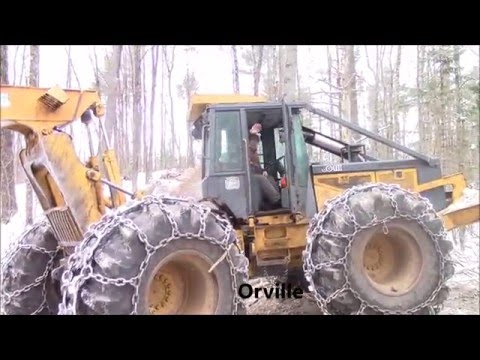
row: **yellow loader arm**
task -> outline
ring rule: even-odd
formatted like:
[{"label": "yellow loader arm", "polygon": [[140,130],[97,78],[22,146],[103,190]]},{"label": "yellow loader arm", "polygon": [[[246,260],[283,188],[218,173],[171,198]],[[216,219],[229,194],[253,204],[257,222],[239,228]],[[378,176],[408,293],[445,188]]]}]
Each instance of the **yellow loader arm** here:
[{"label": "yellow loader arm", "polygon": [[[2,85],[0,91],[1,95],[0,124],[2,129],[9,129],[23,134],[27,145],[19,154],[21,163],[27,177],[32,186],[60,244],[69,247],[80,241],[89,225],[99,220],[106,212],[105,207],[118,207],[125,203],[125,195],[114,188],[121,185],[121,177],[115,153],[108,144],[108,139],[100,119],[100,125],[107,147],[102,159],[105,166],[107,180],[103,179],[99,171],[99,161],[93,150],[92,140],[89,136],[92,153],[88,163],[84,165],[76,154],[71,137],[60,129],[79,118],[88,128],[94,114],[98,119],[104,115],[104,108],[97,91],[62,90],[56,86],[50,89]],[[109,183],[112,197],[108,199],[104,198],[102,186],[105,182]]]},{"label": "yellow loader arm", "polygon": [[439,212],[442,217],[446,230],[449,230],[463,226],[472,224],[480,220],[480,203],[478,190],[468,188],[464,188],[463,196],[455,200],[450,206]]},{"label": "yellow loader arm", "polygon": [[452,187],[452,203],[447,207],[439,212],[442,218],[447,231],[459,227],[472,224],[480,220],[480,205],[479,190],[467,188],[467,182],[464,175],[461,173],[455,173],[430,182],[425,183],[417,186],[415,190],[421,192],[442,186],[448,185]]}]

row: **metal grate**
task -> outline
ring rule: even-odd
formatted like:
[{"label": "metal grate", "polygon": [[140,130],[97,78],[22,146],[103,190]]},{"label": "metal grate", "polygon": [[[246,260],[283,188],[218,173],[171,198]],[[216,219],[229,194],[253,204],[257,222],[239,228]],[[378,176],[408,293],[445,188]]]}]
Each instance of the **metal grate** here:
[{"label": "metal grate", "polygon": [[59,243],[59,245],[65,248],[73,248],[79,244],[83,240],[83,235],[78,226],[69,207],[58,207],[50,210],[45,213],[52,227],[52,229]]},{"label": "metal grate", "polygon": [[63,105],[63,103],[54,97],[47,93],[40,98],[41,102],[51,109],[53,111],[57,110],[59,107]]}]

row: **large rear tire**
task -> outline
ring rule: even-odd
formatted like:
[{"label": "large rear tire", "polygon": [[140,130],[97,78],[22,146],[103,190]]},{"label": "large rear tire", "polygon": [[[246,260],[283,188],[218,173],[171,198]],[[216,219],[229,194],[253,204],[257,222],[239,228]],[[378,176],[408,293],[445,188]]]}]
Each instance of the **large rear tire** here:
[{"label": "large rear tire", "polygon": [[50,315],[57,314],[60,297],[59,281],[52,279],[52,270],[59,265],[62,253],[47,221],[45,220],[37,223],[25,232],[13,243],[2,259],[2,285],[1,289],[2,305],[2,313],[8,315]]},{"label": "large rear tire", "polygon": [[125,210],[104,217],[87,235],[85,240],[71,257],[62,278],[63,299],[60,314],[92,315],[97,314],[245,314],[246,310],[238,292],[239,286],[248,281],[248,261],[236,246],[235,232],[227,219],[212,211],[209,207],[184,200],[149,196]]},{"label": "large rear tire", "polygon": [[453,265],[447,257],[453,246],[447,239],[442,222],[427,199],[407,191],[396,185],[375,184],[352,187],[325,205],[324,209],[312,219],[308,233],[307,247],[304,252],[304,272],[319,306],[327,314],[436,314],[448,295],[448,287],[444,284],[454,273]]}]

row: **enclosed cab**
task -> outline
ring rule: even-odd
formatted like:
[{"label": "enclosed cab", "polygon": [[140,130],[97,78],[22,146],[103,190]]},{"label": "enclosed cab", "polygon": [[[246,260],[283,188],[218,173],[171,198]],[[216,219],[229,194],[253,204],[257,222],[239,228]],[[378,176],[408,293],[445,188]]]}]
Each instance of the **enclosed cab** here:
[{"label": "enclosed cab", "polygon": [[[307,191],[313,189],[310,183],[309,162],[300,116],[301,104],[267,103],[264,98],[233,95],[231,96],[197,96],[192,99],[193,131],[194,138],[203,140],[202,163],[202,186],[203,196],[221,199],[238,218],[246,219],[250,216],[259,216],[278,213],[307,213]],[[276,185],[281,201],[275,206],[271,206],[262,195],[261,187],[252,172],[248,148],[249,144],[250,130],[254,124],[261,124],[262,128],[259,138],[258,153],[262,167],[271,181]],[[309,211],[312,216],[315,211],[313,202]]]}]

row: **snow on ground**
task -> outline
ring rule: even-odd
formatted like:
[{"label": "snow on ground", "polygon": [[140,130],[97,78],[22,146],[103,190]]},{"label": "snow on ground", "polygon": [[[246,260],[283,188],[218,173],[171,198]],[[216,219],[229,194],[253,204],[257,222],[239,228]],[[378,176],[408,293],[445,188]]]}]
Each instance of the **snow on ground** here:
[{"label": "snow on ground", "polygon": [[[26,213],[25,209],[26,197],[26,183],[16,184],[16,197],[18,208],[17,215],[13,216],[8,224],[0,224],[0,246],[1,256],[3,256],[9,247],[21,234],[27,230],[25,225],[26,221]],[[34,222],[40,217],[42,216],[42,210],[39,203],[35,202],[36,205],[33,209],[33,214]]]}]

